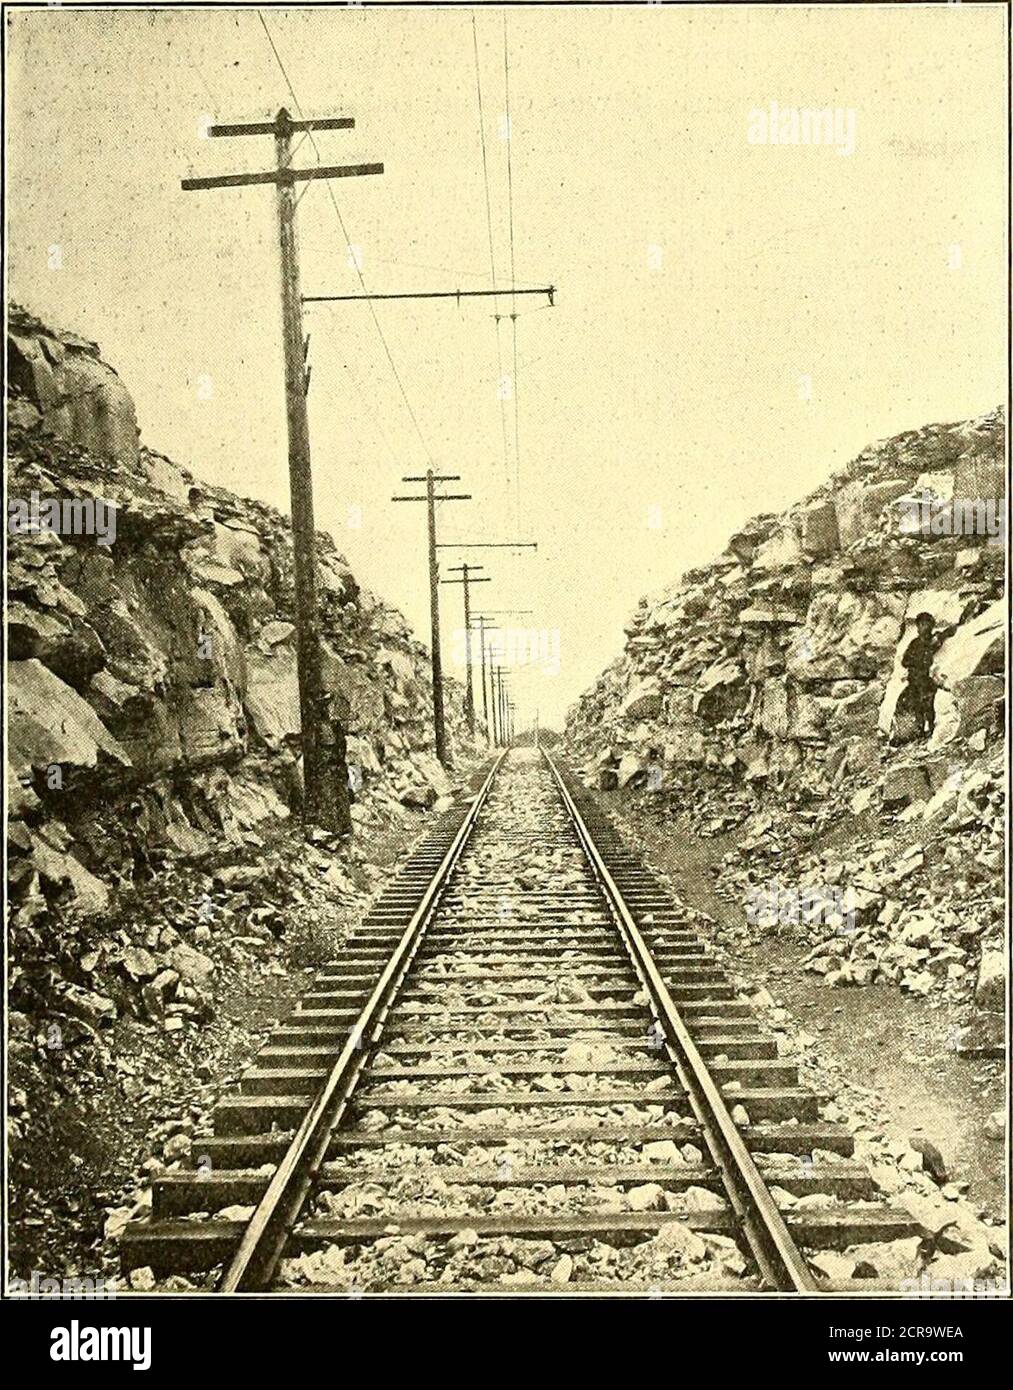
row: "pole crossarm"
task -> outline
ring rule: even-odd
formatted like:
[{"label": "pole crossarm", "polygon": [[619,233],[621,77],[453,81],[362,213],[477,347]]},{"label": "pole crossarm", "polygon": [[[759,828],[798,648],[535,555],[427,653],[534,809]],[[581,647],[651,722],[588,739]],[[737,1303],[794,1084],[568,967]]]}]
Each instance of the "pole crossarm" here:
[{"label": "pole crossarm", "polygon": [[483,582],[492,582],[490,577],[479,577],[479,578],[464,580],[465,579],[455,580],[441,580],[440,583],[445,585],[468,586]]},{"label": "pole crossarm", "polygon": [[368,163],[345,166],[319,166],[302,169],[280,168],[276,170],[246,174],[231,174],[215,176],[186,178],[181,181],[181,188],[186,191],[268,184],[281,185],[290,185],[300,180],[349,177],[384,174],[384,163]]},{"label": "pole crossarm", "polygon": [[303,304],[358,301],[452,299],[459,301],[464,298],[501,296],[546,295],[550,306],[554,306],[555,286],[524,288],[511,287],[483,290],[467,290],[369,293],[334,295],[315,295],[303,296]]},{"label": "pole crossarm", "polygon": [[213,137],[251,135],[271,135],[279,133],[279,123],[284,116],[284,125],[291,132],[343,129],[354,129],[356,119],[349,117],[330,117],[293,120],[286,111],[282,111],[273,121],[219,124],[208,127],[207,134]]},{"label": "pole crossarm", "polygon": [[[471,494],[435,494],[435,485],[439,482],[460,480],[460,475],[438,475],[429,469],[425,475],[402,475],[402,482],[425,482],[426,494],[416,495],[394,495],[391,500],[395,502],[423,502],[427,504],[427,539],[430,604],[432,687],[434,730],[437,758],[445,767],[451,764],[447,745],[443,682],[443,669],[440,639],[439,590],[440,581],[437,553],[436,503],[441,501],[471,500]],[[473,734],[474,721],[473,706],[470,695],[470,650],[468,667],[469,685],[468,721]],[[465,625],[470,641],[470,624],[466,617]]]},{"label": "pole crossarm", "polygon": [[538,542],[514,542],[508,541],[495,543],[483,542],[465,542],[439,543],[437,548],[456,548],[460,549],[495,548],[528,549],[538,550]]},{"label": "pole crossarm", "polygon": [[[418,501],[425,502],[429,500],[426,495],[395,495],[390,499],[395,502],[414,502]],[[446,495],[434,496],[433,501],[437,502],[455,500],[472,500],[472,494],[448,494]]]}]

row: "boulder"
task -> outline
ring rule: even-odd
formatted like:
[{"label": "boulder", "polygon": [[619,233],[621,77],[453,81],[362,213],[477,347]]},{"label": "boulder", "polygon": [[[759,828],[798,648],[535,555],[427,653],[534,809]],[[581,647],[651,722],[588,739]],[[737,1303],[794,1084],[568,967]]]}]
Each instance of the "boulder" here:
[{"label": "boulder", "polygon": [[108,907],[109,893],[104,883],[84,866],[75,855],[67,851],[65,847],[58,848],[46,839],[46,835],[52,836],[52,831],[48,829],[40,834],[30,834],[31,858],[41,881],[49,886],[53,894],[62,893],[69,894],[75,912],[86,917],[101,915]]},{"label": "boulder", "polygon": [[672,765],[698,765],[706,759],[706,745],[703,733],[697,730],[687,729],[678,729],[676,738],[672,741],[666,741],[663,753],[665,763]]},{"label": "boulder", "polygon": [[205,954],[183,943],[178,943],[168,953],[169,963],[183,981],[193,985],[204,986],[208,984],[216,969],[214,962]]},{"label": "boulder", "polygon": [[262,581],[270,580],[271,564],[263,546],[261,538],[256,530],[233,519],[224,522],[216,520],[213,529],[213,557],[218,566],[231,574],[238,573],[241,581],[252,579]]},{"label": "boulder", "polygon": [[880,794],[884,806],[895,808],[916,801],[927,801],[931,794],[931,784],[923,766],[915,763],[897,763],[885,772],[880,784]]},{"label": "boulder", "polygon": [[996,1011],[1002,1010],[1005,1004],[1006,994],[1006,964],[1003,952],[996,950],[983,951],[979,967],[975,993],[975,998],[979,1007]]},{"label": "boulder", "polygon": [[941,689],[936,692],[935,705],[935,726],[928,746],[932,749],[943,747],[957,738],[965,738],[980,730],[986,730],[997,724],[1000,702],[1005,698],[1004,682],[997,676],[982,675],[969,677],[956,683],[951,690]]},{"label": "boulder", "polygon": [[415,676],[415,669],[411,660],[406,653],[390,648],[383,647],[377,652],[376,661],[379,666],[385,667],[391,672],[398,688],[403,689],[411,683]]},{"label": "boulder", "polygon": [[77,618],[49,609],[38,609],[15,600],[8,604],[8,655],[11,660],[25,660],[35,657],[78,692],[82,693],[93,675],[102,669],[106,655],[102,642],[91,626]]},{"label": "boulder", "polygon": [[971,500],[1005,499],[1006,491],[1004,460],[998,451],[972,448],[957,461],[952,492],[955,498]]},{"label": "boulder", "polygon": [[378,731],[384,724],[386,715],[382,687],[372,676],[368,667],[347,662],[325,647],[323,666],[324,688],[335,697],[335,714],[344,721],[349,732],[368,733]]},{"label": "boulder", "polygon": [[836,507],[832,498],[805,507],[800,514],[801,540],[802,549],[807,556],[823,558],[836,552],[840,546]]},{"label": "boulder", "polygon": [[778,523],[778,518],[773,514],[762,514],[751,519],[729,539],[728,548],[730,553],[745,564],[750,564],[757,549],[771,535]]},{"label": "boulder", "polygon": [[884,687],[875,682],[870,682],[860,690],[836,702],[829,717],[830,726],[836,735],[872,734],[877,726],[878,712]]},{"label": "boulder", "polygon": [[624,720],[655,718],[661,711],[663,691],[659,681],[653,677],[635,684],[622,703],[620,714]]},{"label": "boulder", "polygon": [[135,982],[150,979],[159,974],[159,964],[156,958],[144,947],[130,946],[124,949],[121,961],[124,970]]},{"label": "boulder", "polygon": [[807,692],[785,677],[770,677],[762,683],[756,716],[756,726],[772,737],[781,740],[818,737],[824,726],[824,715],[818,704]]},{"label": "boulder", "polygon": [[968,601],[957,591],[950,589],[924,589],[912,593],[908,600],[905,616],[906,621],[912,622],[919,613],[928,612],[934,619],[937,627],[954,627],[959,625]]},{"label": "boulder", "polygon": [[417,754],[413,761],[415,766],[409,766],[409,785],[401,790],[399,797],[402,804],[426,810],[451,792],[451,784],[445,770],[435,758],[427,754]]},{"label": "boulder", "polygon": [[901,633],[905,595],[888,592],[857,593],[847,589],[829,589],[814,595],[805,619],[806,642],[796,642],[789,651],[786,668],[789,674],[802,681],[880,677],[885,670]]},{"label": "boulder", "polygon": [[298,737],[301,727],[295,648],[281,643],[271,646],[269,655],[253,647],[247,652],[244,703],[246,713],[251,725],[269,748],[278,748],[285,739]]},{"label": "boulder", "polygon": [[769,742],[758,738],[746,738],[736,744],[734,750],[735,761],[742,767],[747,781],[755,781],[766,777],[770,771]]},{"label": "boulder", "polygon": [[289,621],[272,620],[263,624],[257,636],[258,645],[267,653],[278,643],[295,643],[295,625]]},{"label": "boulder", "polygon": [[113,1000],[77,985],[64,983],[57,993],[58,1007],[69,1016],[80,1019],[91,1025],[111,1024],[117,1017],[118,1010]]},{"label": "boulder", "polygon": [[616,774],[617,785],[621,788],[628,786],[634,779],[642,775],[646,777],[648,766],[648,759],[642,754],[631,752],[625,754],[621,759]]},{"label": "boulder", "polygon": [[101,762],[130,766],[130,759],[121,745],[109,732],[87,702],[36,659],[12,661],[7,665],[9,719],[8,728],[8,758],[18,777],[57,764],[65,767],[95,769]]},{"label": "boulder", "polygon": [[83,446],[97,455],[106,456],[134,465],[138,457],[138,435],[136,413],[132,398],[115,371],[100,358],[96,345],[69,333],[53,334],[40,326],[19,322],[13,312],[8,333],[8,367],[11,384],[19,388],[41,413],[43,428],[61,438]]},{"label": "boulder", "polygon": [[959,682],[976,675],[1001,673],[1004,661],[1006,612],[1004,601],[999,598],[978,615],[960,626],[940,647],[935,657],[932,668],[933,679],[944,688],[951,689]]},{"label": "boulder", "polygon": [[841,548],[845,548],[875,530],[884,507],[907,492],[909,487],[908,479],[896,478],[873,483],[866,483],[858,480],[845,484],[833,497]]},{"label": "boulder", "polygon": [[901,1281],[914,1278],[919,1272],[921,1239],[918,1235],[889,1242],[875,1242],[849,1247],[844,1253],[846,1258],[852,1261],[852,1277],[857,1279],[870,1278],[888,1281],[896,1287],[903,1287]]},{"label": "boulder", "polygon": [[793,567],[804,559],[798,535],[794,526],[789,522],[778,525],[768,539],[758,546],[753,557],[753,568],[761,570],[776,570]]}]

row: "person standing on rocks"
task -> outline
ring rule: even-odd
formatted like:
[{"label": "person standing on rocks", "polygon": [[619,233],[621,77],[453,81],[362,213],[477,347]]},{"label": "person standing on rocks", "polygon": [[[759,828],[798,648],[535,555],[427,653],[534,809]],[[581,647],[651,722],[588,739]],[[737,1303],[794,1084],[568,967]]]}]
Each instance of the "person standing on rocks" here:
[{"label": "person standing on rocks", "polygon": [[934,729],[935,717],[934,706],[936,687],[930,673],[936,650],[934,635],[934,620],[931,614],[922,611],[915,618],[916,635],[907,647],[902,658],[902,664],[908,674],[908,683],[904,693],[904,701],[915,722],[915,737],[930,737]]}]

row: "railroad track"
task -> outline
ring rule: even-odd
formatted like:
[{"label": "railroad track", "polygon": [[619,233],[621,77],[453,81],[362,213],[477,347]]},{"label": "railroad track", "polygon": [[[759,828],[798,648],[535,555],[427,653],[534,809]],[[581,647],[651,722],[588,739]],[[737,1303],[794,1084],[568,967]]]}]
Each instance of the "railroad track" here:
[{"label": "railroad track", "polygon": [[154,1180],[151,1220],[129,1224],[120,1239],[122,1265],[214,1278],[219,1291],[347,1292],[705,1291],[766,1289],[799,1294],[847,1291],[816,1276],[813,1253],[920,1234],[910,1214],[891,1208],[854,1157],[848,1129],[819,1119],[820,1097],[799,1086],[796,1065],[782,1058],[693,925],[693,915],[644,867],[588,793],[546,755],[525,749],[496,760],[475,796],[455,806],[423,840],[288,1020],[277,1028],[234,1094],[215,1107],[214,1136],[194,1143],[194,1170],[168,1172]]}]

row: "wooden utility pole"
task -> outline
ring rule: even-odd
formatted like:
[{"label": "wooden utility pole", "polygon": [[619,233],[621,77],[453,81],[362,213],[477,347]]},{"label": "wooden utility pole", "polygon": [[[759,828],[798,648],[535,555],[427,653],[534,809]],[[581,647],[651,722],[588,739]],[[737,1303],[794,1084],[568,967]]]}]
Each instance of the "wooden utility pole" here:
[{"label": "wooden utility pole", "polygon": [[493,727],[490,723],[490,710],[487,692],[486,675],[486,655],[485,636],[487,632],[494,632],[499,630],[496,626],[486,626],[486,620],[484,615],[477,615],[476,620],[478,624],[480,641],[480,660],[483,706],[483,714],[486,731],[487,742],[491,745],[494,741]]},{"label": "wooden utility pole", "polygon": [[[507,668],[493,665],[493,651],[490,647],[490,661],[489,665],[490,675],[490,711],[491,725],[487,722],[487,727],[492,729],[494,746],[500,746],[503,734],[503,724],[501,718],[501,704],[497,688],[498,675],[508,675]],[[481,615],[476,615],[478,621],[484,624],[485,620],[493,616],[530,616],[534,610],[487,610]],[[486,625],[483,632],[501,631],[497,626]],[[483,655],[484,653],[484,634],[483,636]]]},{"label": "wooden utility pole", "polygon": [[499,702],[498,683],[499,667],[490,662],[490,696],[493,739],[494,746],[499,747],[501,742],[499,720]]},{"label": "wooden utility pole", "polygon": [[497,664],[493,669],[495,676],[495,702],[499,736],[497,741],[500,746],[508,746],[507,729],[507,697],[505,681],[508,674],[507,669]]},{"label": "wooden utility pole", "polygon": [[474,738],[475,728],[475,717],[472,672],[471,641],[470,584],[492,581],[487,577],[473,578],[474,571],[483,569],[483,566],[465,564],[449,567],[449,572],[459,572],[463,575],[461,580],[442,580],[443,584],[463,586],[464,614],[466,653],[466,684],[465,711],[470,734]]},{"label": "wooden utility pole", "polygon": [[428,562],[430,593],[431,639],[431,656],[435,742],[437,758],[445,766],[449,766],[445,727],[439,608],[439,573],[437,557],[436,522],[435,504],[439,501],[470,500],[471,494],[453,494],[435,495],[435,484],[460,480],[460,475],[435,475],[431,468],[424,476],[418,475],[402,476],[402,482],[426,482],[426,495],[396,495],[391,500],[397,502],[427,502]]},{"label": "wooden utility pole", "polygon": [[[474,737],[474,700],[471,667],[471,634],[469,575],[485,567],[466,563],[452,568],[452,572],[460,572],[464,575],[462,581],[442,581],[447,582],[461,582],[464,587],[464,601],[467,656],[467,678],[466,709],[470,733]],[[537,543],[513,540],[504,542],[439,542],[435,549],[462,549],[467,550],[496,548],[518,550],[537,550]],[[482,658],[483,704],[485,698],[484,637],[483,639]],[[485,580],[471,579],[470,583],[489,582]],[[485,711],[487,735],[489,730],[488,715]]]},{"label": "wooden utility pole", "polygon": [[345,731],[324,688],[316,576],[315,537],[309,433],[306,399],[307,384],[295,216],[295,183],[300,180],[382,174],[383,163],[293,170],[291,139],[294,132],[353,128],[355,120],[345,117],[295,121],[283,107],[272,122],[213,125],[207,130],[210,137],[274,135],[277,168],[265,172],[182,179],[184,191],[266,184],[275,185],[280,259],[285,386],[292,521],[294,592],[303,777],[303,822],[345,834],[351,832]]}]

